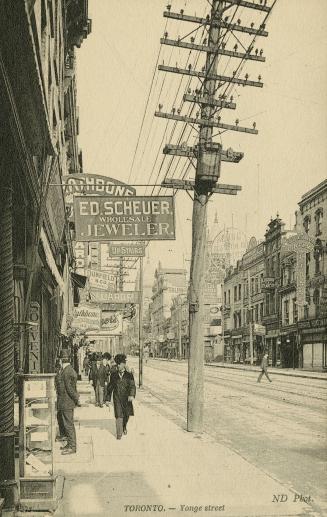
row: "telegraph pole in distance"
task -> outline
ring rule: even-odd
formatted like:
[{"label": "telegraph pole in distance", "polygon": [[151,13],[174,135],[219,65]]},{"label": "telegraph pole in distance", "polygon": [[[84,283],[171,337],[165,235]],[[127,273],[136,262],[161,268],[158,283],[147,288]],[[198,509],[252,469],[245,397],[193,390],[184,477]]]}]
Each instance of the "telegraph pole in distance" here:
[{"label": "telegraph pole in distance", "polygon": [[139,283],[139,387],[141,388],[143,385],[143,257],[140,257]]},{"label": "telegraph pole in distance", "polygon": [[[263,88],[260,74],[257,81],[250,80],[247,73],[243,79],[239,77],[243,61],[265,61],[261,51],[254,49],[253,44],[257,36],[268,37],[264,23],[255,28],[253,23],[248,27],[241,25],[240,19],[234,24],[233,19],[239,6],[255,10],[265,14],[265,22],[276,1],[272,1],[272,6],[245,0],[211,0],[211,14],[203,18],[184,14],[184,9],[177,13],[172,13],[170,3],[164,13],[164,17],[200,25],[207,28],[208,38],[200,44],[195,43],[195,38],[191,37],[191,42],[185,42],[186,37],[170,40],[166,31],[160,42],[167,45],[205,52],[207,56],[205,68],[201,71],[193,70],[191,64],[185,69],[169,66],[163,64],[158,66],[158,70],[199,78],[202,84],[200,88],[194,91],[189,88],[183,97],[184,102],[197,103],[201,109],[200,114],[195,117],[182,115],[180,109],[173,108],[171,113],[163,113],[161,103],[155,116],[199,126],[199,137],[198,144],[194,146],[167,144],[163,150],[164,154],[182,156],[196,160],[195,180],[167,178],[161,184],[166,188],[182,189],[193,192],[192,249],[189,294],[189,323],[190,343],[188,371],[187,427],[188,431],[201,433],[203,425],[204,357],[203,327],[204,317],[203,291],[202,290],[205,266],[206,244],[207,202],[212,193],[235,195],[241,190],[241,186],[218,183],[221,162],[238,163],[243,157],[243,153],[235,152],[231,149],[223,150],[221,144],[213,141],[213,128],[253,134],[258,134],[255,122],[252,128],[241,127],[237,118],[234,124],[223,123],[220,116],[214,116],[223,109],[237,109],[232,97],[227,101],[226,89],[230,84]],[[253,40],[247,48],[242,44],[244,51],[239,52],[237,43],[232,49],[226,49],[226,44],[223,40],[229,31],[236,40],[241,41],[234,33],[239,32],[252,36]],[[218,74],[218,57],[225,56],[241,60],[231,76]],[[229,16],[225,16],[225,11],[234,7],[235,11],[231,22]],[[226,88],[217,100],[215,95],[219,88]]]},{"label": "telegraph pole in distance", "polygon": [[250,269],[248,269],[248,279],[247,277],[248,285],[248,301],[249,305],[248,309],[249,319],[249,331],[250,351],[250,364],[253,365],[253,355],[254,357],[253,348],[253,316],[252,318],[253,313],[252,308],[252,299],[251,284],[250,273]]}]

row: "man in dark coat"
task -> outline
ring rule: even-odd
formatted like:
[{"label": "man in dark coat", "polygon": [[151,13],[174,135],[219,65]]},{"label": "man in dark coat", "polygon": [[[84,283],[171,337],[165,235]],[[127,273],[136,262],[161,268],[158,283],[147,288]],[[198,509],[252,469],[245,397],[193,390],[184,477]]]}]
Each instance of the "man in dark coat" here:
[{"label": "man in dark coat", "polygon": [[101,357],[98,355],[96,362],[92,366],[90,374],[90,378],[92,382],[95,393],[95,401],[96,401],[95,405],[103,408],[104,391],[108,378],[108,372],[102,361]]},{"label": "man in dark coat", "polygon": [[261,371],[258,377],[257,382],[260,382],[263,375],[265,375],[269,381],[270,382],[272,382],[268,374],[267,367],[268,369],[268,355],[269,354],[265,353],[262,359],[261,366]]},{"label": "man in dark coat", "polygon": [[129,417],[134,415],[133,405],[132,402],[136,394],[136,388],[134,378],[132,373],[126,370],[126,356],[123,354],[119,354],[115,356],[115,362],[117,366],[117,370],[111,372],[110,381],[107,388],[106,401],[110,403],[112,395],[113,397],[114,412],[116,420],[116,433],[117,439],[121,439],[122,435],[127,433],[127,424]]},{"label": "man in dark coat", "polygon": [[71,454],[76,453],[76,433],[74,423],[74,410],[76,406],[80,406],[79,399],[79,395],[77,391],[77,375],[75,371],[71,366],[68,351],[63,350],[61,360],[62,358],[62,368],[57,377],[56,387],[57,389],[57,410],[61,415],[61,420],[63,424],[65,432],[65,436],[67,440],[67,444],[62,449],[62,454]]}]

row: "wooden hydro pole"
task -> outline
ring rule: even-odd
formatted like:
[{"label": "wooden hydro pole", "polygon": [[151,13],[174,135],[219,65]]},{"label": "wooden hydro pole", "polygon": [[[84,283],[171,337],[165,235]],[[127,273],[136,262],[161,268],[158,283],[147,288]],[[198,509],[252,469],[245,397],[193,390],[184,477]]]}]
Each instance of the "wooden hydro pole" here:
[{"label": "wooden hydro pole", "polygon": [[[239,77],[240,64],[231,76],[218,74],[218,61],[221,56],[238,59],[241,64],[245,59],[264,63],[265,59],[257,49],[254,53],[253,41],[258,36],[268,36],[263,22],[258,28],[242,26],[240,20],[233,22],[234,15],[228,17],[228,10],[239,6],[263,12],[266,20],[272,8],[267,6],[267,2],[256,3],[240,0],[211,0],[211,13],[205,18],[186,15],[183,10],[179,13],[172,13],[170,4],[164,13],[164,17],[200,25],[207,28],[208,36],[202,44],[196,44],[193,36],[190,43],[185,41],[186,37],[175,40],[169,39],[166,32],[161,40],[161,44],[205,52],[206,56],[206,64],[202,71],[193,71],[191,65],[186,69],[159,64],[158,70],[199,78],[202,86],[193,92],[188,90],[183,97],[183,101],[195,103],[200,106],[200,116],[193,117],[180,115],[180,111],[173,108],[172,113],[163,113],[161,104],[155,116],[200,126],[198,143],[194,146],[167,144],[163,150],[164,154],[183,156],[196,161],[194,180],[186,180],[167,178],[161,183],[163,187],[193,191],[192,247],[189,292],[189,333],[190,343],[188,371],[187,427],[188,431],[200,433],[203,427],[204,357],[203,331],[204,327],[204,296],[203,292],[206,246],[207,201],[213,193],[235,195],[241,190],[241,186],[218,183],[221,161],[237,163],[243,158],[243,153],[235,152],[231,149],[223,150],[221,144],[213,141],[213,132],[215,128],[253,134],[258,134],[254,124],[252,128],[243,127],[236,121],[234,125],[224,123],[215,114],[223,109],[236,109],[236,104],[224,94],[216,98],[217,90],[227,88],[230,84],[262,88],[263,84],[260,75],[257,81],[250,81],[247,74],[244,79]],[[242,52],[238,52],[238,44],[231,50],[226,49],[224,41],[227,32],[232,33],[239,32],[254,36],[251,45]]]}]

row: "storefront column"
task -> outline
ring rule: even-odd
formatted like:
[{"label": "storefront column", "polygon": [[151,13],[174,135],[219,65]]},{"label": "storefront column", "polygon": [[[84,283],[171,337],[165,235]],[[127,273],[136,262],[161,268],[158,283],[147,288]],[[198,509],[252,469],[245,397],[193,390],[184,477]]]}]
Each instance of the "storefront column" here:
[{"label": "storefront column", "polygon": [[0,163],[0,194],[1,206],[0,229],[1,240],[0,253],[0,275],[1,279],[0,300],[0,423],[0,494],[5,500],[5,508],[12,509],[16,503],[17,486],[15,480],[14,428],[14,342],[13,329],[14,307],[13,253],[12,232],[13,219],[12,194],[12,184],[11,177],[7,170],[3,170],[3,163]]}]

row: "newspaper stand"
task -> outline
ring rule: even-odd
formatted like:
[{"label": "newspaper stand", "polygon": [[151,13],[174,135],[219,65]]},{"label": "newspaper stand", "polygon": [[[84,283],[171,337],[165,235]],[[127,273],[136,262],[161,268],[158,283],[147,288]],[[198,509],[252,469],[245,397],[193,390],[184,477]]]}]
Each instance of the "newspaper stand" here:
[{"label": "newspaper stand", "polygon": [[21,387],[20,392],[20,414],[19,460],[20,482],[20,509],[27,511],[54,511],[57,505],[56,490],[56,478],[54,474],[54,450],[55,428],[55,395],[54,380],[55,374],[28,374],[20,376]]}]

